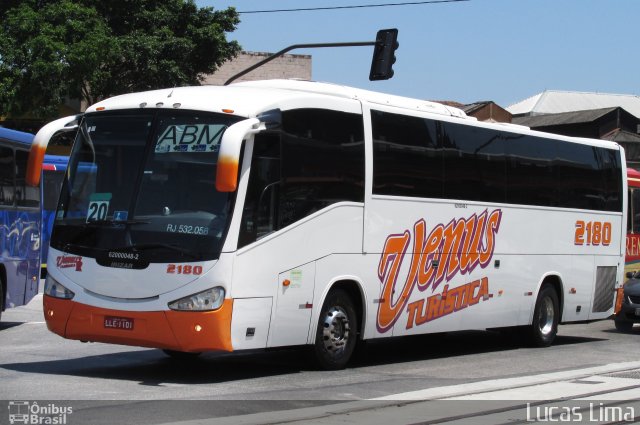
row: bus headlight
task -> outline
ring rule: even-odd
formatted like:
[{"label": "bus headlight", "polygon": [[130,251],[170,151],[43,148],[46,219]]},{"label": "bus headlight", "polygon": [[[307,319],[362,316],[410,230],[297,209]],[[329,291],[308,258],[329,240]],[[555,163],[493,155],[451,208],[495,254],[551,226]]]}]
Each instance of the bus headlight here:
[{"label": "bus headlight", "polygon": [[224,300],[225,292],[224,288],[220,287],[216,287],[199,293],[179,299],[169,303],[168,307],[173,310],[186,311],[206,311],[218,309],[222,304]]},{"label": "bus headlight", "polygon": [[44,287],[44,294],[48,295],[52,297],[66,299],[71,299],[76,295],[71,291],[65,287],[56,280],[52,278],[50,274],[47,274]]}]

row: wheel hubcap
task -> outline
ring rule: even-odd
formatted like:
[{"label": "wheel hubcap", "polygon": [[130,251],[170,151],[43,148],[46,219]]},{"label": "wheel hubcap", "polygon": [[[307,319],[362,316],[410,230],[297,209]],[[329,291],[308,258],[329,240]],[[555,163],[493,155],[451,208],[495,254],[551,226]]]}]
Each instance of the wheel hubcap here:
[{"label": "wheel hubcap", "polygon": [[552,299],[550,297],[546,297],[542,300],[542,304],[538,316],[538,322],[540,331],[542,335],[548,335],[552,332],[553,328],[554,320],[555,316],[555,312]]},{"label": "wheel hubcap", "polygon": [[350,325],[346,311],[339,306],[334,306],[329,309],[326,314],[323,321],[323,341],[325,349],[330,353],[334,355],[338,355],[345,350],[347,344],[350,336]]}]

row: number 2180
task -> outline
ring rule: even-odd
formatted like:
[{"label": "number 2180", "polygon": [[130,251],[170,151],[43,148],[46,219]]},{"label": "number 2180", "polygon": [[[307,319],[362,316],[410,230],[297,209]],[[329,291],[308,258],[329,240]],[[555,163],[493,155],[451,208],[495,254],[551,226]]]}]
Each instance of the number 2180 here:
[{"label": "number 2180", "polygon": [[170,274],[201,275],[203,270],[202,266],[196,265],[197,266],[188,265],[184,265],[168,264],[166,273]]},{"label": "number 2180", "polygon": [[574,245],[593,245],[595,246],[600,245],[607,246],[611,244],[612,226],[610,222],[601,222],[597,221],[589,222],[578,220],[575,225],[575,236]]}]

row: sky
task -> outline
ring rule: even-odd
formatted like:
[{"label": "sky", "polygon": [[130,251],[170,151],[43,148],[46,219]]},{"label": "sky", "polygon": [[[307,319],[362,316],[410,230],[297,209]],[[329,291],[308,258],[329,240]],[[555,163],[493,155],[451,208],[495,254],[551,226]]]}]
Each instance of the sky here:
[{"label": "sky", "polygon": [[[293,50],[290,54],[312,54],[312,79],[427,100],[451,100],[463,103],[491,100],[505,107],[546,90],[560,90],[640,95],[640,51],[638,25],[640,0],[471,0],[461,2],[332,10],[270,13],[241,13],[237,30],[227,34],[227,40],[237,40],[245,51],[275,52],[293,44],[362,41],[374,41],[378,29],[397,28],[399,32],[393,79],[370,82],[368,78],[373,47],[354,47]],[[239,12],[264,10],[399,3],[412,0],[196,0],[196,5],[225,9],[232,6]]]}]

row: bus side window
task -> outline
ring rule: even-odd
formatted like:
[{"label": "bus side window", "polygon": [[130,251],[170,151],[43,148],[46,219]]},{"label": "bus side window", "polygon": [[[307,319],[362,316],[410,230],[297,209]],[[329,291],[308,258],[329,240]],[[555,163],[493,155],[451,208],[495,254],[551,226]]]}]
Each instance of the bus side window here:
[{"label": "bus side window", "polygon": [[321,109],[298,109],[283,112],[283,132],[258,134],[255,138],[250,175],[238,243],[238,247],[244,246],[272,232],[285,227],[329,205],[343,201],[364,202],[364,129],[361,115]]},{"label": "bus side window", "polygon": [[6,148],[0,147],[0,205],[13,205],[14,197],[14,169],[15,171],[13,152],[12,148]]},{"label": "bus side window", "polygon": [[280,189],[279,228],[283,228],[332,204],[343,201],[364,202],[364,132],[362,115],[322,109],[297,109],[283,112],[282,157],[282,183]]},{"label": "bus side window", "polygon": [[442,198],[444,187],[443,150],[440,142],[437,137],[436,122],[428,119],[372,110],[371,114],[373,138],[373,194],[430,198]]},{"label": "bus side window", "polygon": [[278,200],[280,187],[280,138],[279,134],[262,133],[255,136],[250,175],[242,218],[238,244],[239,248],[247,245],[276,230],[278,219]]},{"label": "bus side window", "polygon": [[16,202],[17,206],[35,208],[39,207],[40,193],[39,188],[26,185],[25,180],[28,156],[28,152],[18,150],[16,153],[16,166],[17,170],[16,179]]}]

